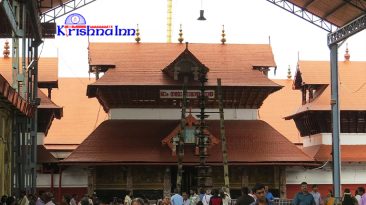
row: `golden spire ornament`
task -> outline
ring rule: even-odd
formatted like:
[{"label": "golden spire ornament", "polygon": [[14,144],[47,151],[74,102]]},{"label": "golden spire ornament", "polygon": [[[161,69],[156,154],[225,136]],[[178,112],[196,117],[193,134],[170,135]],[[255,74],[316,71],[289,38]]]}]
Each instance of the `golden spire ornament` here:
[{"label": "golden spire ornament", "polygon": [[141,39],[139,35],[140,35],[139,29],[139,25],[137,23],[136,35],[135,39],[137,43],[139,43]]},{"label": "golden spire ornament", "polygon": [[222,35],[221,33],[222,39],[221,40],[222,44],[225,44],[226,40],[225,36],[225,32],[224,25],[222,25]]},{"label": "golden spire ornament", "polygon": [[4,58],[9,58],[9,54],[10,54],[9,48],[10,48],[8,40],[5,41],[5,42],[3,54],[4,56]]},{"label": "golden spire ornament", "polygon": [[182,43],[184,39],[182,36],[183,36],[182,29],[182,24],[180,24],[179,37],[178,39],[179,43]]}]

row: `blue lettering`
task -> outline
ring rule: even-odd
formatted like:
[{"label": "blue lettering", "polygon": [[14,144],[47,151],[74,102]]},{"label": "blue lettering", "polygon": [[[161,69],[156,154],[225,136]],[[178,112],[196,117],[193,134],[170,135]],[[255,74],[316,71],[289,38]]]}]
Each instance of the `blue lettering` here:
[{"label": "blue lettering", "polygon": [[118,25],[116,25],[115,28],[115,35],[117,36],[121,35],[118,33]]},{"label": "blue lettering", "polygon": [[[127,29],[128,31],[128,35],[130,36],[134,36],[136,31],[134,30],[136,29]],[[133,31],[132,33],[130,32]]]},{"label": "blue lettering", "polygon": [[68,36],[72,36],[72,31],[75,31],[75,29],[68,29]]},{"label": "blue lettering", "polygon": [[104,29],[96,29],[96,35],[99,36],[103,36],[104,34]]},{"label": "blue lettering", "polygon": [[113,30],[111,29],[106,29],[105,31],[105,35],[108,36],[112,36],[113,34]]},{"label": "blue lettering", "polygon": [[80,33],[81,36],[85,36],[86,34],[86,30],[84,29],[79,29]]},{"label": "blue lettering", "polygon": [[[119,34],[123,36],[126,36],[127,30],[125,29],[119,29]],[[120,33],[124,32],[123,33],[123,34]]]},{"label": "blue lettering", "polygon": [[90,26],[87,26],[87,35],[90,36],[94,36],[95,30],[94,29],[90,29]]},{"label": "blue lettering", "polygon": [[61,30],[65,27],[63,26],[61,26],[57,25],[57,35],[60,36],[60,35],[65,36],[65,33]]}]

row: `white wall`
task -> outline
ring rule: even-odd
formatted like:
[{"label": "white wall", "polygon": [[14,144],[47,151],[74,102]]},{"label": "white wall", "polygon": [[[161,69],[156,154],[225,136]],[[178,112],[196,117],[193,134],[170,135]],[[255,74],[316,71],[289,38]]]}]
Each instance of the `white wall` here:
[{"label": "white wall", "polygon": [[[332,137],[331,133],[319,133],[319,134],[303,137],[303,146],[305,147],[317,145],[322,144],[327,145],[331,145],[332,143]],[[359,145],[366,144],[366,133],[341,133],[340,136],[340,143],[343,145]]]},{"label": "white wall", "polygon": [[[87,187],[88,185],[87,169],[85,168],[75,167],[71,167],[63,171],[62,175],[62,179],[61,183],[62,187]],[[40,188],[45,187],[49,188],[51,185],[51,174],[42,174],[38,173],[37,176],[37,187]],[[59,174],[54,174],[54,187],[58,187],[59,185]]]},{"label": "white wall", "polygon": [[[109,119],[140,119],[155,120],[153,119],[160,120],[176,120],[181,118],[181,109],[165,109],[143,108],[114,108],[109,110]],[[224,109],[224,116],[225,120],[258,120],[258,109]],[[219,113],[206,113],[210,115],[209,120],[219,119]],[[218,109],[205,109],[206,112],[218,112]],[[192,112],[198,112],[200,109],[192,109]],[[192,113],[193,117],[194,116],[199,113]]]},{"label": "white wall", "polygon": [[[306,169],[302,167],[290,167],[286,168],[286,180],[287,184],[299,184],[305,180],[308,184],[332,184],[332,174],[331,165],[327,164],[323,169]],[[343,163],[341,167],[341,184],[366,184],[366,163],[360,163],[362,164],[355,163],[349,164],[351,163]]]}]

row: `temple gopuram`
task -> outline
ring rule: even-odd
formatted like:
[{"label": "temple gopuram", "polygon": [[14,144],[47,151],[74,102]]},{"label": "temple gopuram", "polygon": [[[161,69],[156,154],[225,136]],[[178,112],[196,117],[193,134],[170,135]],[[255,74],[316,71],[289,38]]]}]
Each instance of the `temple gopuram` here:
[{"label": "temple gopuram", "polygon": [[241,186],[252,186],[258,182],[269,185],[278,196],[286,197],[286,169],[292,166],[317,167],[313,160],[269,124],[259,119],[258,110],[269,95],[282,88],[267,77],[268,70],[276,66],[270,45],[175,43],[91,43],[89,47],[89,59],[90,71],[101,77],[87,87],[87,97],[97,99],[109,117],[103,122],[65,159],[61,162],[65,175],[69,169],[84,175],[81,186],[87,181],[87,190],[90,194],[95,192],[99,195],[120,195],[128,190],[133,190],[135,196],[144,195],[151,199],[159,198],[176,188],[177,170],[177,146],[174,140],[181,131],[183,76],[187,76],[187,110],[184,119],[185,124],[182,184],[182,191],[199,188],[196,167],[199,163],[195,132],[200,123],[197,113],[200,109],[199,95],[200,83],[197,76],[200,70],[204,69],[207,80],[205,84],[205,110],[207,114],[205,132],[208,136],[207,149],[207,164],[210,168],[212,187],[222,187],[224,182],[223,159],[220,136],[220,118],[218,113],[217,84],[218,77],[222,82],[222,99],[224,111],[228,166],[231,192],[235,195],[239,195]]}]

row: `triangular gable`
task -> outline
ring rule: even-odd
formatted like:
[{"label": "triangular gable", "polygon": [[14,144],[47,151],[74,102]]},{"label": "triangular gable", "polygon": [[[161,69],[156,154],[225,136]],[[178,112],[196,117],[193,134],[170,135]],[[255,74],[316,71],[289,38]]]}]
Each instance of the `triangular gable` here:
[{"label": "triangular gable", "polygon": [[[181,131],[180,124],[178,124],[176,128],[168,135],[162,140],[162,144],[165,145],[165,144],[168,145],[169,148],[173,150],[173,146],[172,141],[173,137],[177,136],[180,131]],[[191,113],[185,118],[186,122],[186,128],[192,128],[193,126],[197,126],[199,125],[199,121],[195,118],[193,117]],[[207,147],[209,148],[213,146],[214,145],[218,144],[220,140],[216,137],[211,134],[207,129],[206,132],[207,133],[210,140],[210,145]]]},{"label": "triangular gable", "polygon": [[[172,62],[166,67],[162,70],[162,71],[170,77],[175,80],[181,80],[180,75],[187,75],[191,76],[192,79],[198,81],[198,77],[200,72],[203,72],[205,75],[210,70],[195,56],[193,54],[188,48],[188,43],[187,46],[185,50]],[[203,69],[203,71],[201,70],[199,69]]]}]

